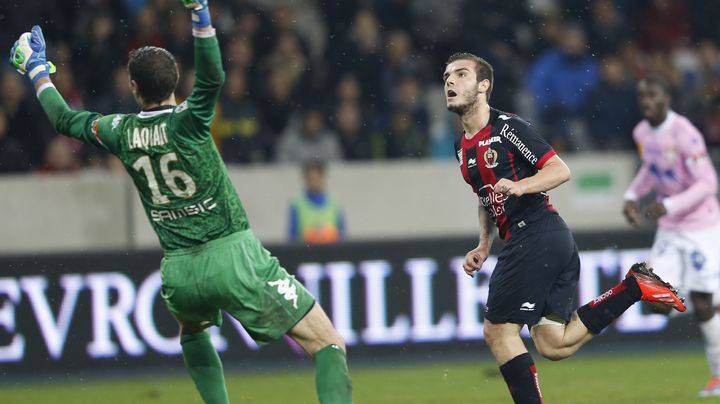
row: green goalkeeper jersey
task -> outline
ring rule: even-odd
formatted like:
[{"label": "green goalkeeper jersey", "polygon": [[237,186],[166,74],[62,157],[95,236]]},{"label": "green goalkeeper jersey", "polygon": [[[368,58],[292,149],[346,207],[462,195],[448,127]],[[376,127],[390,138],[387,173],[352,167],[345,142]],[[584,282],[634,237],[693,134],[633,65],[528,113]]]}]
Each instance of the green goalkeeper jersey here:
[{"label": "green goalkeeper jersey", "polygon": [[196,78],[192,93],[187,100],[176,106],[164,106],[134,114],[116,114],[105,116],[92,112],[71,110],[54,87],[39,90],[39,98],[43,107],[59,132],[77,138],[113,153],[121,160],[135,184],[147,216],[165,251],[191,247],[249,228],[246,213],[227,174],[224,164],[210,135],[210,126],[214,116],[214,110],[224,78],[217,38],[213,35],[194,39]]}]

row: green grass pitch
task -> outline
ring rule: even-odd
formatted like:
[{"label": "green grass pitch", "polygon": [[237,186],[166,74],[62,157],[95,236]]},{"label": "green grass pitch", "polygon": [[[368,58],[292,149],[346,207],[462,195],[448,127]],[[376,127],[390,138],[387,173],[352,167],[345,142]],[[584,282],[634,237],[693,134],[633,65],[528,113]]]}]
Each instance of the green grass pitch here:
[{"label": "green grass pitch", "polygon": [[[715,402],[715,399],[699,399],[696,394],[708,380],[707,364],[701,351],[614,356],[585,356],[558,362],[537,359],[540,382],[546,403],[672,403]],[[469,403],[511,403],[504,383],[493,362],[445,362],[441,363],[406,364],[381,367],[358,366],[351,369],[355,388],[355,402],[372,404]],[[116,404],[156,403],[160,404],[201,403],[189,377],[167,377],[129,380],[89,381],[81,383],[49,384],[0,385],[0,401],[5,404],[99,403]],[[230,373],[227,380],[232,403],[315,403],[314,378],[311,370],[288,372]]]}]

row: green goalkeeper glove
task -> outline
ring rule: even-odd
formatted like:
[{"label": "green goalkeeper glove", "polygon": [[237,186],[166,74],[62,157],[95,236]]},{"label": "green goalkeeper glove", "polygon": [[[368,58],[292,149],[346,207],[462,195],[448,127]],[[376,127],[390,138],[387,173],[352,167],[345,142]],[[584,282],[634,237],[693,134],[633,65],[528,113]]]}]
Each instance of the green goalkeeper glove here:
[{"label": "green goalkeeper glove", "polygon": [[41,28],[35,24],[30,32],[23,33],[15,43],[10,53],[10,62],[22,75],[27,73],[34,85],[41,77],[48,77],[50,73],[55,73],[56,69],[54,65],[46,59],[46,46],[43,34]]},{"label": "green goalkeeper glove", "polygon": [[200,29],[209,27],[211,24],[211,20],[207,0],[180,0],[184,7],[189,8],[192,12],[192,24],[194,29]]}]

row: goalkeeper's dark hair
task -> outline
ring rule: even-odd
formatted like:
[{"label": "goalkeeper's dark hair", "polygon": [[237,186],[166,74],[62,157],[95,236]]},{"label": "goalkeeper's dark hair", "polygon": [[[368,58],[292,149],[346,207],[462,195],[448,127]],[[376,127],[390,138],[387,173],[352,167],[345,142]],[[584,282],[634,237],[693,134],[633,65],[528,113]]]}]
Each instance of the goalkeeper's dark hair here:
[{"label": "goalkeeper's dark hair", "polygon": [[478,82],[487,79],[490,84],[487,92],[486,93],[486,100],[489,101],[491,92],[492,92],[494,81],[494,70],[491,64],[484,59],[471,53],[463,52],[459,52],[450,56],[445,64],[445,67],[451,63],[458,60],[469,60],[475,62],[475,67],[476,77]]},{"label": "goalkeeper's dark hair", "polygon": [[138,93],[146,103],[158,103],[164,101],[175,91],[179,78],[178,66],[172,54],[166,50],[162,48],[151,46],[147,46],[132,50],[129,54],[128,71],[131,79],[137,83]]},{"label": "goalkeeper's dark hair", "polygon": [[646,83],[648,85],[654,85],[658,87],[662,90],[665,95],[672,96],[672,88],[670,83],[668,79],[662,75],[653,73],[646,76],[641,81]]}]

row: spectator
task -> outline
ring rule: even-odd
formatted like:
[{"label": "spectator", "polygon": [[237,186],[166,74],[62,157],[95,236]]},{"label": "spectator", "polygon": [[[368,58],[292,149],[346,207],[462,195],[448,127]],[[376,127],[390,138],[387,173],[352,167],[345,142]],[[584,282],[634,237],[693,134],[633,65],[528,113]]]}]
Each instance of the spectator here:
[{"label": "spectator", "polygon": [[15,173],[27,171],[30,169],[26,154],[19,143],[15,139],[8,137],[8,119],[6,113],[0,108],[0,173]]},{"label": "spectator", "polygon": [[615,56],[604,57],[601,64],[599,85],[589,95],[588,110],[586,117],[592,139],[596,148],[601,149],[633,149],[633,143],[631,134],[634,126],[640,117],[637,107],[635,85],[629,76],[620,58]]},{"label": "spectator", "polygon": [[630,35],[628,23],[620,12],[617,6],[613,0],[597,0],[590,3],[591,11],[590,46],[593,52],[603,55],[616,52],[620,46]]},{"label": "spectator", "polygon": [[408,112],[411,116],[414,122],[423,128],[427,128],[428,122],[428,115],[426,102],[424,97],[425,93],[422,82],[417,76],[409,74],[399,78],[395,86],[395,96],[393,100],[393,109]]},{"label": "spectator", "polygon": [[[63,96],[68,105],[73,109],[79,110],[83,109],[83,99],[80,91],[77,87],[73,76],[70,69],[58,69],[53,80],[54,85]],[[94,150],[90,150],[83,142],[77,139],[63,136],[62,140],[69,149],[74,154],[73,158],[81,161],[92,157],[86,153],[94,153]],[[49,158],[46,152],[45,167]],[[81,168],[79,165],[72,169]],[[52,153],[59,153],[57,150]]]},{"label": "spectator", "polygon": [[158,28],[160,25],[155,12],[151,6],[144,6],[138,13],[135,22],[135,27],[133,36],[128,41],[126,51],[126,55],[131,50],[146,46],[151,46],[164,47],[165,45],[164,40]]},{"label": "spectator", "polygon": [[710,40],[716,43],[720,43],[720,30],[717,29],[717,20],[716,16],[720,15],[720,2],[708,1],[693,1],[688,2],[689,12],[689,20],[692,26],[695,41],[702,40]]},{"label": "spectator", "polygon": [[385,140],[384,157],[391,158],[426,157],[428,144],[428,112],[423,99],[419,81],[414,76],[405,76],[396,83],[395,90],[397,96],[391,112],[390,121],[390,129]]},{"label": "spectator", "polygon": [[179,79],[178,88],[176,92],[177,101],[179,103],[189,97],[193,87],[195,79],[195,71],[194,67],[184,68],[181,65],[179,68]]},{"label": "spectator", "polygon": [[37,102],[29,102],[27,93],[19,75],[13,71],[6,71],[2,76],[0,83],[0,107],[4,110],[7,117],[7,134],[21,145],[31,166],[36,168],[40,166],[43,160],[46,146],[54,135],[54,131],[47,119],[37,119],[42,112],[37,109]]},{"label": "spectator", "polygon": [[[493,91],[491,104],[499,109],[527,114],[557,148],[625,148],[616,136],[623,131],[627,88],[617,74],[618,57],[632,79],[641,78],[651,72],[666,75],[672,83],[676,109],[703,127],[709,145],[720,145],[720,89],[720,61],[715,17],[720,7],[716,2],[686,2],[678,0],[597,1],[559,0],[500,2],[493,0],[445,0],[439,9],[435,0],[363,0],[325,1],[229,0],[212,9],[223,44],[226,72],[241,71],[246,89],[240,99],[234,91],[222,94],[225,111],[218,111],[226,126],[217,126],[218,145],[229,161],[241,163],[274,159],[279,138],[302,105],[322,94],[324,112],[337,132],[341,153],[351,159],[420,156],[451,156],[448,145],[455,138],[454,121],[424,107],[440,83],[430,67],[442,64],[449,54],[462,49],[481,55],[495,66],[495,79],[505,85]],[[37,20],[55,41],[48,56],[58,67],[58,85],[74,107],[94,104],[99,112],[136,110],[128,89],[125,68],[113,68],[126,57],[125,50],[147,45],[164,46],[176,54],[181,71],[178,102],[187,97],[194,79],[192,68],[192,38],[188,33],[188,21],[175,12],[176,0],[124,0],[120,2],[94,1],[79,10],[63,1],[24,5],[22,10],[0,4],[0,15],[12,15],[0,36],[8,44]],[[42,165],[48,144],[55,135],[45,120],[28,119],[28,113],[38,106],[25,100],[33,95],[12,75],[12,80],[0,79],[0,106],[6,113],[8,138],[20,145],[32,170]],[[248,122],[265,122],[261,147],[248,137]],[[105,156],[81,156],[84,164],[106,164]],[[72,78],[65,66],[72,63],[82,68]],[[578,19],[587,31],[587,42],[582,28],[567,19]],[[602,69],[591,53],[604,60]],[[242,131],[236,131],[238,122],[244,122]],[[361,121],[357,136],[357,116]]]},{"label": "spectator", "polygon": [[523,2],[487,0],[474,0],[472,1],[465,1],[458,15],[462,24],[461,40],[465,49],[469,52],[479,51],[478,46],[487,42],[496,40],[508,44],[514,44],[518,31],[530,29],[528,21],[534,20],[529,14],[526,6]]},{"label": "spectator", "polygon": [[280,66],[271,70],[265,82],[267,86],[264,89],[265,96],[261,105],[262,112],[274,137],[276,137],[286,129],[290,116],[295,107],[293,99],[294,93],[293,83],[289,74]]},{"label": "spectator", "polygon": [[56,136],[49,144],[45,154],[44,162],[38,171],[45,174],[63,173],[67,173],[76,171],[80,169],[81,163],[76,154],[71,143],[66,141],[67,138],[63,136]]},{"label": "spectator", "polygon": [[314,62],[320,60],[325,49],[327,38],[326,22],[321,17],[320,12],[314,4],[315,0],[298,0],[291,2],[286,2],[275,7],[273,11],[273,28],[278,35],[285,33],[291,33],[297,36],[302,46],[303,52]]},{"label": "spectator", "polygon": [[387,93],[393,88],[395,83],[402,77],[408,75],[412,75],[423,81],[427,80],[428,65],[426,61],[414,51],[411,37],[407,32],[398,30],[388,33],[386,41],[386,52],[382,83],[383,87],[386,91],[385,99],[392,99],[392,93]]},{"label": "spectator", "polygon": [[254,67],[254,51],[252,43],[249,39],[242,37],[231,41],[223,54],[225,57],[226,64],[228,68],[238,68],[249,73]]},{"label": "spectator", "polygon": [[310,160],[318,160],[324,162],[339,160],[342,156],[342,151],[336,133],[326,129],[321,112],[318,108],[310,106],[303,109],[299,121],[289,125],[287,129],[278,142],[276,160],[281,163],[299,163]]},{"label": "spectator", "polygon": [[125,67],[116,67],[112,74],[112,86],[111,91],[103,95],[97,102],[97,111],[104,114],[113,113],[126,113],[137,112],[137,105],[132,94],[130,87],[128,75],[127,71]]},{"label": "spectator", "polygon": [[[362,102],[365,100],[362,94],[362,87],[359,81],[355,75],[351,73],[347,73],[341,77],[339,81],[335,86],[334,97],[328,99],[329,104],[325,106],[326,111],[329,116],[333,115],[338,105],[345,103],[357,104],[365,116],[370,109],[369,105]],[[371,119],[365,117],[366,122],[373,123]]]},{"label": "spectator", "polygon": [[325,164],[317,160],[309,160],[303,164],[304,191],[293,200],[290,210],[289,240],[294,241],[299,241],[309,244],[325,244],[338,242],[345,237],[345,220],[339,205],[335,198],[326,191]]},{"label": "spectator", "polygon": [[348,102],[341,102],[337,107],[334,117],[334,128],[339,136],[344,158],[347,160],[366,160],[372,158],[371,138],[358,103]]},{"label": "spectator", "polygon": [[[83,99],[81,91],[77,86],[74,78],[70,69],[58,69],[53,78],[53,82],[58,91],[61,93],[71,109],[83,109]],[[107,82],[108,77],[104,78]]]},{"label": "spectator", "polygon": [[383,106],[381,82],[382,62],[382,37],[380,25],[374,12],[369,9],[361,9],[356,14],[351,29],[347,32],[344,42],[336,48],[331,67],[334,72],[339,75],[349,72],[354,73],[367,91],[363,94],[371,108],[378,108]]},{"label": "spectator", "polygon": [[169,17],[169,29],[166,46],[168,51],[174,55],[180,65],[192,66],[194,61],[193,39],[186,34],[191,30],[191,23],[183,11],[174,10]]},{"label": "spectator", "polygon": [[283,32],[278,37],[272,52],[264,58],[261,63],[263,72],[266,72],[281,68],[289,81],[290,88],[302,90],[303,86],[307,81],[307,73],[310,69],[310,64],[309,60],[302,50],[298,36],[291,32]]},{"label": "spectator", "polygon": [[[712,88],[720,77],[720,51],[715,43],[709,40],[705,40],[700,43],[698,48],[699,68],[697,73],[697,77],[694,81],[694,88],[697,93],[695,98],[697,102],[703,104],[711,100],[715,97],[717,89]],[[708,89],[710,92],[708,95]]]},{"label": "spectator", "polygon": [[220,147],[224,160],[229,163],[253,163],[269,161],[271,154],[271,143],[272,137],[269,133],[256,103],[248,96],[246,79],[244,71],[238,68],[233,68],[226,73],[226,81],[219,100],[217,113],[213,125],[213,136],[219,141]]},{"label": "spectator", "polygon": [[255,57],[256,59],[264,57],[263,50],[270,50],[274,37],[272,27],[270,22],[263,10],[257,7],[249,1],[245,0],[235,0],[232,6],[234,18],[234,23],[231,28],[230,36],[234,38],[249,41],[253,49],[257,50]]},{"label": "spectator", "polygon": [[[716,97],[708,101],[700,118],[702,132],[705,137],[706,143],[711,146],[720,146],[720,93]],[[714,84],[716,86],[720,86],[720,80],[716,80]]]},{"label": "spectator", "polygon": [[638,12],[637,25],[641,46],[647,50],[665,50],[689,44],[692,36],[688,5],[685,0],[647,0],[642,2]]},{"label": "spectator", "polygon": [[571,136],[581,133],[571,133],[571,129],[585,110],[587,103],[587,95],[596,87],[598,80],[598,63],[594,56],[587,52],[585,33],[579,25],[569,24],[564,27],[558,45],[544,52],[532,65],[526,77],[526,85],[534,97],[535,102],[536,116],[543,127],[542,132],[548,137],[548,141],[558,150],[568,150],[580,143]]},{"label": "spectator", "polygon": [[413,14],[412,5],[410,0],[384,0],[386,1],[381,1],[376,5],[378,12],[378,16],[383,27],[387,29],[407,31],[413,29]]},{"label": "spectator", "polygon": [[406,158],[417,158],[426,156],[427,141],[424,135],[418,127],[413,122],[411,117],[408,113],[401,111],[396,111],[391,117],[390,127],[385,136],[381,139],[375,138],[374,151],[374,155],[378,157],[391,159]]},{"label": "spectator", "polygon": [[94,18],[85,20],[85,32],[91,32],[91,35],[82,35],[80,44],[76,48],[75,59],[72,65],[78,66],[77,75],[83,78],[84,97],[90,105],[105,96],[113,92],[108,78],[112,76],[113,69],[124,57],[118,49],[116,38],[116,23],[111,14],[103,13]]},{"label": "spectator", "polygon": [[346,73],[340,80],[336,87],[336,102],[360,102],[362,98],[362,89],[358,79],[353,73]]}]

